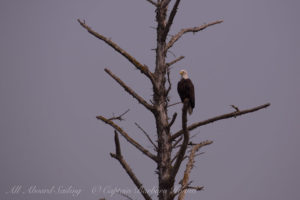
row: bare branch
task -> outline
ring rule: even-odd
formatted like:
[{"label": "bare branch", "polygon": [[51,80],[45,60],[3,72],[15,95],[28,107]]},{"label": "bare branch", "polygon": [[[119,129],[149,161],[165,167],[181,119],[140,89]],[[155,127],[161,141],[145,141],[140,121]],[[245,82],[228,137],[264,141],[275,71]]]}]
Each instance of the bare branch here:
[{"label": "bare branch", "polygon": [[173,163],[176,159],[178,156],[179,152],[177,152],[175,156],[171,159],[171,163]]},{"label": "bare branch", "polygon": [[153,112],[154,108],[152,105],[148,104],[146,100],[145,100],[135,92],[128,86],[118,77],[109,70],[110,69],[104,68],[105,72],[109,74],[112,78],[120,84],[125,90],[126,91],[132,96],[136,99],[139,100],[137,101],[146,107],[146,108],[152,112]]},{"label": "bare branch", "polygon": [[[196,155],[196,152],[202,147],[207,145],[212,144],[212,141],[205,141],[203,142],[202,142],[193,146],[189,156],[188,163],[187,161],[186,168],[184,174],[184,176],[181,182],[182,189],[179,194],[178,200],[183,200],[185,196],[185,192],[188,187],[189,177],[190,174],[194,164],[194,159]],[[204,187],[196,189],[200,190]]]},{"label": "bare branch", "polygon": [[200,191],[204,189],[204,187],[202,186],[187,186],[186,190],[187,189],[193,189],[197,191]]},{"label": "bare branch", "polygon": [[[167,68],[167,78],[169,86],[166,92],[166,95],[167,97],[172,87],[172,84],[170,78],[170,68]],[[167,99],[168,101],[168,96]]]},{"label": "bare branch", "polygon": [[170,50],[168,50],[168,54],[169,52],[173,57],[177,57],[175,53]]},{"label": "bare branch", "polygon": [[153,146],[154,146],[156,152],[158,149],[158,148],[152,140],[149,135],[139,124],[135,122],[135,124],[144,134]]},{"label": "bare branch", "polygon": [[224,21],[222,20],[218,20],[220,21],[216,21],[208,24],[205,24],[201,26],[190,28],[181,29],[181,31],[177,33],[177,34],[172,37],[166,46],[166,50],[167,50],[173,46],[176,41],[180,39],[182,35],[186,33],[191,32],[195,33],[203,30],[210,26],[221,23]]},{"label": "bare branch", "polygon": [[[171,163],[172,163],[177,159],[179,154],[180,154],[180,151],[178,151],[175,156],[171,159]],[[181,147],[182,144],[180,144],[176,146],[175,145],[174,149],[178,147]],[[182,161],[186,159],[187,157],[188,156],[184,156]]]},{"label": "bare branch", "polygon": [[[191,189],[193,190],[200,191],[204,189],[204,187],[202,186],[191,186],[189,185],[190,183],[185,187],[184,188],[180,188],[177,192],[172,194],[173,199],[179,194],[183,192],[185,193],[187,189]],[[179,197],[178,198],[179,200]]]},{"label": "bare branch", "polygon": [[114,115],[111,119],[110,117],[109,120],[116,120],[123,121],[123,119],[124,121],[123,116],[129,112],[131,110],[129,109],[127,110],[123,113],[120,115],[116,117]]},{"label": "bare branch", "polygon": [[163,35],[164,40],[167,36],[169,32],[174,19],[177,12],[178,7],[180,2],[180,0],[176,0],[176,2],[175,2],[171,12],[167,23],[163,34]]},{"label": "bare branch", "polygon": [[121,156],[121,151],[119,139],[118,134],[116,130],[114,130],[115,135],[114,140],[115,140],[116,154],[117,156]]},{"label": "bare branch", "polygon": [[183,59],[184,59],[184,56],[181,56],[172,61],[168,63],[166,63],[167,67],[168,67]]},{"label": "bare branch", "polygon": [[[237,111],[225,114],[208,119],[200,122],[194,123],[192,125],[188,126],[188,130],[190,131],[198,127],[221,120],[229,118],[237,117],[238,116],[253,112],[257,111],[261,109],[266,108],[270,106],[270,103],[269,103],[256,107],[253,108],[240,111]],[[183,132],[185,131],[181,130],[175,133],[175,134],[171,136],[171,140],[173,140],[180,136],[181,135],[185,133]]]},{"label": "bare branch", "polygon": [[84,20],[83,23],[80,19],[76,20],[78,21],[83,28],[84,28],[91,34],[97,38],[103,41],[110,46],[115,50],[122,55],[138,69],[142,73],[146,75],[151,81],[153,83],[154,81],[152,73],[149,71],[148,67],[144,65],[139,62],[132,56],[127,52],[115,43],[108,38],[98,33],[91,28],[87,25],[86,25]]},{"label": "bare branch", "polygon": [[182,144],[178,152],[178,155],[174,165],[172,169],[172,173],[171,177],[172,177],[175,179],[177,173],[184,158],[185,154],[189,141],[189,135],[187,127],[187,110],[189,102],[187,98],[186,100],[185,98],[182,110],[182,129],[184,134],[183,134],[184,136]]},{"label": "bare branch", "polygon": [[190,137],[190,140],[194,138],[201,133],[199,132],[201,131],[198,132]]},{"label": "bare branch", "polygon": [[115,140],[116,150],[116,154],[110,153],[111,157],[112,157],[119,161],[122,166],[125,170],[126,172],[134,183],[141,193],[146,200],[151,200],[151,198],[148,194],[144,188],[142,184],[138,179],[130,167],[124,159],[121,153],[119,140],[118,135],[118,134],[115,130]]},{"label": "bare branch", "polygon": [[178,102],[168,105],[168,107],[174,106],[175,105],[183,103],[181,102]]},{"label": "bare branch", "polygon": [[229,105],[237,111],[235,112],[239,112],[240,111],[238,107],[234,105]]},{"label": "bare branch", "polygon": [[177,115],[176,111],[173,115],[172,119],[168,126],[168,128],[169,130],[175,121],[177,116]]},{"label": "bare branch", "polygon": [[172,146],[172,149],[174,149],[178,147],[179,146],[177,146],[179,142],[184,138],[182,137],[181,137],[176,141],[175,142]]},{"label": "bare branch", "polygon": [[158,6],[157,3],[153,2],[155,1],[149,0],[145,0],[157,7]]},{"label": "bare branch", "polygon": [[150,152],[141,145],[128,135],[125,131],[112,121],[102,116],[97,116],[97,120],[98,119],[102,121],[107,124],[108,124],[120,133],[128,142],[134,146],[143,153],[156,162],[158,161],[157,157]]},{"label": "bare branch", "polygon": [[143,195],[144,199],[148,200],[152,200],[150,196],[149,196],[147,192],[140,181],[138,179],[130,167],[121,155],[121,157],[119,157],[116,155],[111,153],[110,156],[116,159],[117,159],[125,170],[126,172],[134,183],[142,195]]}]

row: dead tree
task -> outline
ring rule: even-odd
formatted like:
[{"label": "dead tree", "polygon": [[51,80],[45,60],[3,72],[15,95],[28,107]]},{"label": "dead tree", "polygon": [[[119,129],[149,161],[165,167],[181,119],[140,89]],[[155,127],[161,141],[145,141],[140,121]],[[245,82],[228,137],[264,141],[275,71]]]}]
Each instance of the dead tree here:
[{"label": "dead tree", "polygon": [[[169,74],[170,70],[170,66],[184,58],[183,56],[179,57],[168,63],[166,61],[166,57],[167,53],[182,36],[188,33],[196,33],[209,27],[224,22],[221,20],[216,21],[199,26],[188,28],[182,28],[180,31],[169,38],[168,36],[181,1],[175,0],[170,4],[172,0],[145,0],[154,6],[157,24],[156,31],[156,59],[155,66],[151,69],[138,60],[117,44],[108,38],[98,33],[87,25],[84,20],[77,19],[80,25],[95,37],[103,41],[123,56],[151,82],[153,90],[153,99],[150,103],[138,94],[116,75],[107,68],[103,69],[110,76],[147,110],[154,115],[156,124],[157,144],[153,142],[148,134],[144,131],[158,153],[154,154],[141,145],[114,121],[118,120],[122,120],[123,114],[117,117],[108,118],[101,116],[97,116],[98,119],[111,126],[114,130],[116,148],[115,153],[111,153],[111,157],[115,158],[122,166],[133,182],[146,200],[151,200],[152,198],[143,185],[124,158],[121,151],[121,147],[119,141],[119,133],[131,144],[157,164],[159,200],[171,200],[178,196],[179,200],[184,199],[186,190],[191,189],[199,191],[204,187],[192,186],[189,177],[197,151],[202,147],[211,144],[213,141],[205,141],[198,143],[190,143],[189,132],[199,127],[216,121],[234,117],[257,111],[270,105],[269,103],[249,109],[244,110],[240,110],[235,106],[231,106],[235,109],[233,112],[214,117],[206,120],[187,125],[187,105],[186,100],[183,104],[182,111],[182,129],[172,134],[170,130],[177,117],[177,112],[170,118],[168,111],[169,104],[168,99],[168,95],[171,89],[171,83]],[[184,159],[188,158],[183,178],[176,177]],[[175,178],[181,179],[181,186],[179,190],[174,191]],[[190,152],[187,156],[187,148],[190,148]],[[168,13],[168,9],[172,6]]]}]

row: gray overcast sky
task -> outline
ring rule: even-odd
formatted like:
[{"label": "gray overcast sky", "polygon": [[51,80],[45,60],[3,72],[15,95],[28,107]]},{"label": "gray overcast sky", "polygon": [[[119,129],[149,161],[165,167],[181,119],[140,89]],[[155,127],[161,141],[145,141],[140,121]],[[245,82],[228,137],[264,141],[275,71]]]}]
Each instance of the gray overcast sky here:
[{"label": "gray overcast sky", "polygon": [[[146,99],[151,99],[151,84],[123,58],[104,43],[92,37],[75,20],[80,18],[100,33],[109,37],[153,70],[154,64],[155,31],[154,7],[145,0],[53,0],[49,1],[35,0],[0,0],[0,136],[0,199],[48,199],[97,199],[101,197],[118,200],[125,198],[116,194],[111,197],[109,188],[129,189],[136,199],[142,198],[133,192],[134,186],[118,162],[111,158],[108,153],[114,151],[113,129],[95,119],[98,114],[109,116],[130,109],[125,121],[119,124],[141,143],[151,149],[150,145],[133,123],[137,122],[155,138],[154,118],[106,74],[103,70],[107,66]],[[187,34],[175,45],[172,51],[176,56],[185,55],[185,59],[173,67],[172,76],[173,89],[171,93],[171,102],[179,101],[175,86],[180,78],[178,72],[182,68],[187,69],[196,87],[196,107],[193,114],[189,119],[190,123],[232,111],[229,105],[233,104],[243,109],[271,102],[271,108],[234,119],[226,120],[202,127],[190,134],[200,133],[194,141],[209,139],[215,143],[202,151],[206,152],[198,158],[192,175],[195,185],[205,185],[205,190],[196,194],[189,194],[187,199],[196,200],[237,199],[300,200],[299,120],[300,108],[300,77],[300,34],[299,17],[300,2],[296,0],[195,0],[182,1],[171,32],[176,33],[180,28],[194,26],[221,19],[225,22],[195,34]],[[148,189],[156,185],[155,165],[129,145],[122,138],[121,143],[125,157]],[[79,196],[73,198],[72,193],[28,194],[28,189],[34,186],[41,188],[60,188],[83,189]],[[21,194],[11,194],[11,188],[18,185],[22,186]],[[169,113],[180,112],[181,106],[173,106]],[[174,133],[180,126],[179,119],[173,128]],[[174,55],[168,54],[168,60],[174,59]],[[93,187],[99,186],[94,194]]]}]

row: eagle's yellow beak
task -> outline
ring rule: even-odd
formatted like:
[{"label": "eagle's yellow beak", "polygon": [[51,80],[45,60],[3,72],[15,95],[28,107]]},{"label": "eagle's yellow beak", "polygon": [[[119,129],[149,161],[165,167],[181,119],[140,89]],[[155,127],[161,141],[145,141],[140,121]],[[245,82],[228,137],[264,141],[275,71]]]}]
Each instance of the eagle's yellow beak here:
[{"label": "eagle's yellow beak", "polygon": [[184,74],[184,71],[180,71],[179,74],[182,75]]}]

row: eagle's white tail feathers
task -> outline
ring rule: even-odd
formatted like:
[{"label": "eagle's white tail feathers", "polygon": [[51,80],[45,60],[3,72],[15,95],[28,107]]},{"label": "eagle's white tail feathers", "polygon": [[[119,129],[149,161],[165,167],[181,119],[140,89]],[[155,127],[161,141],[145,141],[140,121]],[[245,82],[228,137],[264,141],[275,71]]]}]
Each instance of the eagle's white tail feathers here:
[{"label": "eagle's white tail feathers", "polygon": [[193,109],[189,104],[188,108],[188,112],[190,116],[191,115],[193,111]]}]

